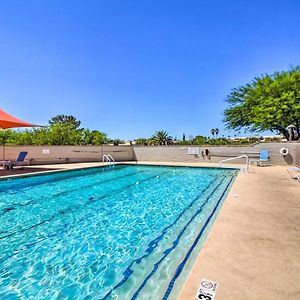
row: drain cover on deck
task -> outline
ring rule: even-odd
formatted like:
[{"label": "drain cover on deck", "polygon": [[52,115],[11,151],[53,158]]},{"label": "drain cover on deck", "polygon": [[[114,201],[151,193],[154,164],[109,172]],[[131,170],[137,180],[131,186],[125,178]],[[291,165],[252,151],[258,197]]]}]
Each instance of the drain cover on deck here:
[{"label": "drain cover on deck", "polygon": [[197,299],[206,300],[214,300],[217,288],[217,283],[206,279],[203,279],[200,284],[196,297]]}]

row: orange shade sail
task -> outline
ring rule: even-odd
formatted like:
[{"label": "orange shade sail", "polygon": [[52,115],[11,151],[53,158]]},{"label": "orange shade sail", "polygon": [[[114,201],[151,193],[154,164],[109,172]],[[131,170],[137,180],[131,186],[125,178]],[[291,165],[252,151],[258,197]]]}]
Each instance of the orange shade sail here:
[{"label": "orange shade sail", "polygon": [[4,129],[22,127],[34,127],[39,125],[37,125],[31,124],[23,121],[7,113],[1,109],[0,110],[0,128]]}]

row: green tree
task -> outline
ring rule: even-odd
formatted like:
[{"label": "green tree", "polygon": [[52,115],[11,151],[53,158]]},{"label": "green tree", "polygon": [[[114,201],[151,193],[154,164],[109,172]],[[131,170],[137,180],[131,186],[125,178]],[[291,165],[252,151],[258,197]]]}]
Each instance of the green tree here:
[{"label": "green tree", "polygon": [[234,88],[226,99],[229,106],[224,112],[225,117],[224,120],[228,129],[234,129],[238,130],[243,128],[253,131],[261,131],[270,130],[270,131],[283,134],[288,140],[289,138],[287,127],[292,124],[296,126],[299,136],[300,124],[300,67],[295,67],[289,71],[283,72],[277,72],[271,75],[264,75],[260,77],[256,77],[252,82],[238,88]]},{"label": "green tree", "polygon": [[10,130],[0,131],[0,144],[21,145],[100,145],[108,142],[108,138],[106,134],[97,130],[91,131],[88,129],[79,129],[80,121],[71,116],[60,115],[53,118],[48,122],[53,125],[46,127],[20,131],[18,130]]},{"label": "green tree", "polygon": [[148,145],[149,142],[147,138],[137,138],[136,140],[135,138],[135,143],[138,145]]},{"label": "green tree", "polygon": [[154,135],[152,136],[151,140],[151,144],[158,145],[172,145],[173,143],[173,138],[170,136],[169,135],[167,131],[162,130],[160,131],[156,131]]},{"label": "green tree", "polygon": [[81,121],[80,121],[75,117],[71,115],[66,115],[60,114],[56,116],[51,118],[49,121],[49,124],[52,125],[60,124],[69,125],[75,129],[79,129],[81,124]]},{"label": "green tree", "polygon": [[50,134],[51,130],[49,127],[45,127],[43,128],[33,129],[33,131],[31,131],[28,133],[32,135],[32,144],[35,145],[51,145],[51,138]]},{"label": "green tree", "polygon": [[91,133],[91,144],[94,145],[100,145],[105,144],[109,141],[108,140],[107,134],[104,133],[97,130],[93,130]]},{"label": "green tree", "polygon": [[120,139],[111,139],[107,142],[114,144],[112,145],[117,146],[120,144],[125,144],[125,141]]},{"label": "green tree", "polygon": [[56,123],[50,127],[49,138],[50,136],[50,143],[54,145],[80,145],[82,141],[81,138],[81,131],[74,128],[72,124],[68,124]]},{"label": "green tree", "polygon": [[203,145],[207,143],[208,141],[208,139],[204,136],[199,135],[197,136],[193,139],[193,144],[198,145]]}]

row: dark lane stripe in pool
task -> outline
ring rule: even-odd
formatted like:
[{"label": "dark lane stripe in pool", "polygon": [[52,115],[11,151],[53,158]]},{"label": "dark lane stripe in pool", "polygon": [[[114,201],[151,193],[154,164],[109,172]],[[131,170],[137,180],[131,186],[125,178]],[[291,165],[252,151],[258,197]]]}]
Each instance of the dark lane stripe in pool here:
[{"label": "dark lane stripe in pool", "polygon": [[[117,189],[109,193],[103,195],[99,197],[90,198],[86,204],[84,205],[71,208],[70,207],[60,211],[56,214],[42,221],[27,228],[22,229],[8,234],[0,237],[0,241],[2,239],[11,237],[17,234],[19,234],[25,232],[29,230],[45,223],[53,220],[60,215],[70,213],[76,211],[85,207],[90,204],[95,202],[106,198],[116,193],[122,192],[123,191],[129,188],[136,186],[136,183],[133,183],[119,189]],[[139,184],[155,179],[159,176],[160,180],[162,175],[170,174],[167,172],[163,172],[161,173],[143,180],[139,181]]]},{"label": "dark lane stripe in pool", "polygon": [[204,225],[194,241],[192,245],[186,254],[186,255],[183,260],[178,266],[172,279],[170,282],[166,292],[162,300],[167,300],[171,293],[174,286],[175,282],[178,278],[180,275],[182,271],[192,252],[198,243],[210,221],[215,213],[220,204],[228,190],[228,189],[232,183],[235,176],[232,176],[230,180],[222,194],[215,206],[209,217],[206,221]]},{"label": "dark lane stripe in pool", "polygon": [[126,283],[126,282],[133,273],[131,269],[134,263],[139,263],[144,259],[150,255],[155,249],[160,241],[162,240],[164,236],[167,232],[167,230],[174,226],[182,216],[189,208],[193,206],[193,205],[205,191],[209,189],[209,188],[213,183],[212,181],[209,186],[208,186],[203,190],[201,192],[197,197],[195,197],[193,201],[181,212],[173,223],[167,226],[162,230],[162,234],[154,239],[148,244],[148,248],[146,250],[146,254],[138,258],[133,260],[132,262],[123,273],[123,279],[108,292],[104,297],[99,300],[102,300],[107,299],[112,293],[112,292]]},{"label": "dark lane stripe in pool", "polygon": [[[135,172],[121,176],[111,178],[106,180],[96,181],[95,181],[91,184],[74,188],[74,189],[65,190],[58,193],[51,194],[51,196],[45,196],[42,198],[39,198],[43,200],[43,201],[51,199],[55,197],[59,197],[74,192],[88,188],[90,188],[96,185],[109,182],[112,181],[125,178],[129,176],[132,176],[138,174],[143,173],[146,171],[142,171],[138,172]],[[2,214],[1,212],[0,217],[4,214],[19,207],[27,206],[31,204],[35,204],[39,201],[37,200],[31,200],[23,204],[21,203],[14,203],[2,209],[1,208]]]},{"label": "dark lane stripe in pool", "polygon": [[[161,235],[152,241],[148,244],[149,248],[145,251],[148,253],[139,258],[134,260],[128,267],[123,274],[124,278],[104,296],[101,300],[107,299],[113,292],[115,290],[121,287],[129,278],[133,273],[131,269],[134,263],[140,263],[142,259],[143,259],[150,255],[154,250],[157,245],[158,241],[162,240],[163,237],[166,233],[168,229],[175,225],[180,218],[199,198],[213,183],[213,182],[208,186],[196,197],[194,199],[180,214],[174,222],[168,226],[163,230]],[[173,243],[173,246],[165,251],[164,254],[166,254],[159,262],[155,264],[154,270],[147,276],[142,284],[139,288],[135,293],[131,299],[137,299],[138,295],[147,282],[157,270],[158,266],[164,259],[167,255],[175,249],[182,235],[188,226],[196,216],[195,214],[186,225]],[[204,203],[203,203],[198,211],[197,216],[202,210],[202,209],[207,203],[210,198],[223,182],[226,176],[224,176],[216,186],[212,192],[208,195]],[[152,244],[156,244],[155,248]]]},{"label": "dark lane stripe in pool", "polygon": [[207,196],[205,201],[196,212],[180,232],[176,239],[173,243],[172,247],[169,248],[162,253],[164,254],[162,257],[159,261],[155,263],[152,271],[151,272],[145,279],[141,285],[137,290],[131,299],[133,300],[137,299],[137,297],[148,281],[156,272],[157,271],[159,266],[164,260],[177,246],[183,234],[187,228],[196,217],[198,215],[202,212],[203,207],[207,204],[210,199],[210,198],[217,190],[221,185],[225,179],[225,178],[226,177],[222,178],[218,184],[211,193]]}]

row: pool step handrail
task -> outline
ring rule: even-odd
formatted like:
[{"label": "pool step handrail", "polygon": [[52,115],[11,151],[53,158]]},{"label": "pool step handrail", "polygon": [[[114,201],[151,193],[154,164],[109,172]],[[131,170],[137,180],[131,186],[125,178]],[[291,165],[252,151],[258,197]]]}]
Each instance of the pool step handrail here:
[{"label": "pool step handrail", "polygon": [[229,161],[231,161],[237,159],[245,158],[245,167],[243,168],[242,169],[243,172],[247,174],[249,170],[249,157],[246,155],[240,155],[240,156],[228,158],[223,160],[219,161],[219,166],[222,167],[223,167],[223,163]]},{"label": "pool step handrail", "polygon": [[115,160],[111,154],[107,154],[108,157],[113,165],[115,164]]},{"label": "pool step handrail", "polygon": [[112,155],[108,154],[104,154],[102,158],[102,162],[105,164],[109,166],[114,166],[115,164],[115,160]]}]

